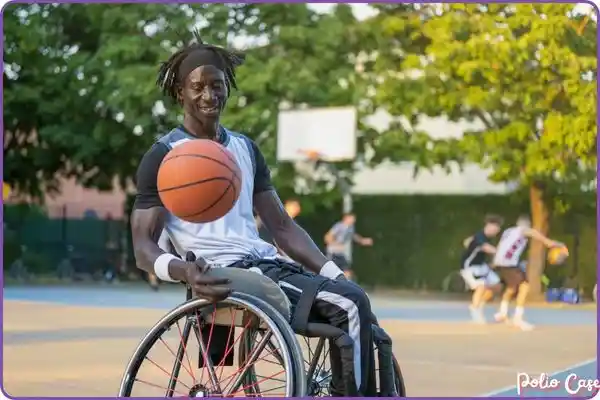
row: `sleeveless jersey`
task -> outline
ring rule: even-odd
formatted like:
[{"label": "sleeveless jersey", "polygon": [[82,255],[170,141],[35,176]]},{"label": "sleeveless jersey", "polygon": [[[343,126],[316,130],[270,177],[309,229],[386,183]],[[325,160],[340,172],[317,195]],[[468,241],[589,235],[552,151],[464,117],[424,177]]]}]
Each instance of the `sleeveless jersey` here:
[{"label": "sleeveless jersey", "polygon": [[506,229],[504,232],[497,247],[497,251],[494,258],[494,265],[500,267],[517,267],[521,257],[528,243],[528,238],[524,235],[523,228],[516,226]]}]

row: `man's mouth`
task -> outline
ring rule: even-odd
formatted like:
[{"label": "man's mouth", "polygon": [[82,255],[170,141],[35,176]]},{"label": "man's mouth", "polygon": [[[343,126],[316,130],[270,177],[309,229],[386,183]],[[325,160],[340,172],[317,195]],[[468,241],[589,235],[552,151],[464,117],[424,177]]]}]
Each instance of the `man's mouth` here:
[{"label": "man's mouth", "polygon": [[201,106],[200,105],[199,110],[202,114],[209,115],[214,115],[219,113],[219,109],[218,105],[213,105],[215,106]]}]

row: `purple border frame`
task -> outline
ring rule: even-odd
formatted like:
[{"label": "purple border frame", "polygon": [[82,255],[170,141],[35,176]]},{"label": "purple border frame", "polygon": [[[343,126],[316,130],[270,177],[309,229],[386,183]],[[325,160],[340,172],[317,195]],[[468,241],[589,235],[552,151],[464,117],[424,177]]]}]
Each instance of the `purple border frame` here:
[{"label": "purple border frame", "polygon": [[[98,0],[87,1],[83,0],[70,0],[64,1],[41,0],[37,1],[10,1],[5,4],[0,13],[3,17],[0,21],[0,29],[2,33],[0,44],[0,48],[3,55],[4,35],[3,27],[4,9],[8,4],[33,3],[183,3],[194,3],[199,1],[194,1],[184,2],[176,0],[167,0],[163,1],[157,0],[138,1]],[[493,1],[480,1],[464,0],[462,1],[452,0],[440,2],[447,3],[533,3],[538,1],[511,0],[503,1],[491,0]],[[546,3],[590,4],[595,10],[597,16],[600,16],[600,9],[592,0],[574,1],[567,1],[545,0]],[[434,3],[434,1],[429,1],[409,0],[401,1],[383,0],[376,3]],[[310,3],[368,3],[374,1],[360,1],[354,0],[346,2],[338,1],[329,1],[317,0]],[[307,3],[303,1],[291,0],[286,1],[266,0],[262,0],[261,3]],[[0,104],[3,110],[3,82],[0,82]],[[3,177],[3,152],[0,156],[0,177]],[[2,292],[0,295],[0,301],[3,301],[3,294],[4,284],[3,273],[0,277],[0,282],[2,285]],[[600,200],[597,196],[597,221],[600,220]],[[600,281],[600,265],[597,253],[597,281]],[[19,397],[19,399],[59,399],[59,397],[36,398],[26,397]],[[600,107],[597,106],[597,128],[600,127]],[[4,390],[3,385],[0,384],[0,388],[2,395],[9,399],[13,398],[8,395]],[[600,246],[600,240],[598,240],[598,236],[600,236],[600,225],[597,225],[597,233],[598,249]],[[600,85],[597,83],[597,100],[600,99]],[[85,399],[109,399],[113,397],[102,398],[94,397],[82,397]],[[3,245],[0,252],[2,267],[3,270]],[[600,47],[597,46],[597,57],[600,61]],[[0,127],[4,132],[3,115],[0,123]],[[597,175],[600,175],[600,163],[597,163]],[[0,217],[3,222],[3,215],[4,207],[0,211]],[[600,42],[600,31],[597,30],[597,41]],[[597,365],[597,376],[600,376],[600,365]],[[3,234],[3,230],[0,234],[0,240],[3,244]],[[600,337],[597,329],[597,340],[600,346]],[[0,355],[0,362],[3,358],[3,346]],[[600,145],[600,141],[597,135],[597,145]],[[600,317],[600,310],[597,309],[597,316]],[[448,397],[455,399],[466,399],[458,397]],[[222,3],[213,0],[204,2],[213,2]],[[4,310],[0,309],[0,318]],[[3,63],[0,68],[3,73]],[[600,150],[598,150],[598,156],[600,159]],[[69,399],[78,399],[71,396]],[[1,141],[3,142],[4,136],[2,135]],[[503,397],[506,399],[511,399],[511,397]],[[3,370],[3,363],[0,368]]]}]

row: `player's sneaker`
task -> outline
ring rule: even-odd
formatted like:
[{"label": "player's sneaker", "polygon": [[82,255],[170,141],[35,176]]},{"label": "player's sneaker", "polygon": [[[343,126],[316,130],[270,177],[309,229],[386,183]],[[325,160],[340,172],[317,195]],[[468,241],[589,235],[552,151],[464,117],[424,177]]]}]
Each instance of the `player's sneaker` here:
[{"label": "player's sneaker", "polygon": [[534,329],[534,325],[531,324],[527,322],[522,319],[518,318],[513,318],[513,320],[512,322],[515,326],[524,331],[530,331]]},{"label": "player's sneaker", "polygon": [[486,324],[485,315],[484,317],[483,311],[481,308],[477,308],[472,306],[469,306],[469,310],[473,321],[474,322],[478,324]]},{"label": "player's sneaker", "polygon": [[495,321],[499,323],[503,323],[508,322],[508,317],[506,314],[498,312],[494,316]]}]

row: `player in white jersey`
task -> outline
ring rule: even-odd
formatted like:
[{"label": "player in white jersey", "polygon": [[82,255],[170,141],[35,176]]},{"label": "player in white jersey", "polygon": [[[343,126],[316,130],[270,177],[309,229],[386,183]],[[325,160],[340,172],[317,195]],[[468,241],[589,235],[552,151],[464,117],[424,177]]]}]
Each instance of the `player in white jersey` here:
[{"label": "player in white jersey", "polygon": [[518,327],[524,330],[531,330],[534,326],[524,321],[524,307],[527,296],[529,292],[529,285],[525,272],[519,265],[523,254],[527,246],[529,239],[539,240],[547,247],[561,246],[561,244],[548,238],[535,229],[531,228],[531,222],[529,216],[522,216],[518,218],[516,225],[505,230],[502,235],[494,258],[493,266],[506,286],[502,298],[499,310],[495,317],[497,321],[502,322],[508,320],[508,310],[510,301],[517,292],[515,312],[512,321]]},{"label": "player in white jersey", "polygon": [[[214,301],[226,298],[230,292],[227,280],[212,278],[205,273],[210,268],[241,268],[263,274],[277,282],[290,301],[295,312],[307,305],[311,315],[342,330],[348,339],[348,345],[335,341],[330,346],[332,374],[331,393],[338,396],[368,397],[376,395],[372,323],[377,325],[368,297],[362,288],[346,280],[340,268],[326,257],[310,237],[287,213],[271,181],[270,172],[263,155],[255,142],[243,135],[224,128],[219,121],[231,88],[236,88],[235,68],[243,63],[244,55],[219,47],[205,44],[197,37],[198,43],[189,45],[175,53],[160,68],[157,82],[161,89],[183,108],[183,124],[158,140],[144,156],[139,165],[136,177],[137,194],[131,217],[133,244],[138,267],[148,272],[155,272],[161,280],[187,283],[196,295]],[[158,193],[157,176],[162,161],[172,147],[199,138],[213,140],[226,147],[234,156],[242,172],[242,185],[237,203],[224,217],[210,223],[196,224],[178,219],[165,208]],[[299,265],[279,255],[276,247],[260,238],[254,218],[254,210],[279,247]],[[162,250],[157,244],[162,229],[165,229],[179,257]],[[193,253],[196,261],[186,261],[189,253]],[[353,371],[344,376],[341,371]]]}]

